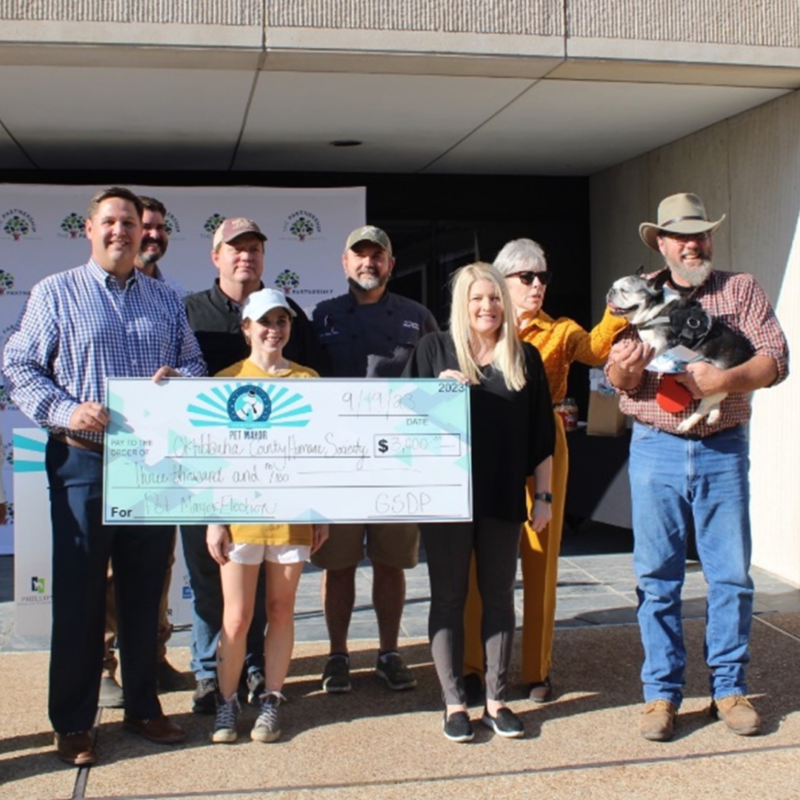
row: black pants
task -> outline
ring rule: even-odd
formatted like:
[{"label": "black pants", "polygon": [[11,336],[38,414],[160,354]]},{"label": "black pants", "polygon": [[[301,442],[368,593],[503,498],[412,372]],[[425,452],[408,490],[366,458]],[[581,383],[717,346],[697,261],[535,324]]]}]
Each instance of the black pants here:
[{"label": "black pants", "polygon": [[157,649],[159,604],[174,538],[174,526],[108,526],[102,524],[102,455],[49,439],[46,449],[46,467],[50,488],[53,549],[52,630],[49,690],[49,715],[55,731],[62,734],[91,730],[96,716],[103,661],[107,570],[110,557],[114,571],[120,645],[120,656],[126,715],[144,720],[162,714],[157,694]]},{"label": "black pants", "polygon": [[473,522],[424,524],[420,526],[426,552],[431,589],[429,632],[433,659],[447,705],[465,704],[462,674],[464,651],[464,610],[468,588],[471,557],[475,553],[478,586],[482,602],[481,638],[485,653],[486,698],[493,700],[504,700],[515,628],[514,587],[521,529],[521,523],[481,517]]}]

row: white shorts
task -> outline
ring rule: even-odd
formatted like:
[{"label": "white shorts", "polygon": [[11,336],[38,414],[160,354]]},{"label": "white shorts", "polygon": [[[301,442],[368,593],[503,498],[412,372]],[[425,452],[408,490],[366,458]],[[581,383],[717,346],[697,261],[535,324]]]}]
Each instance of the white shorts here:
[{"label": "white shorts", "polygon": [[233,543],[228,553],[230,560],[235,563],[246,565],[256,565],[266,561],[281,564],[292,564],[310,561],[311,548],[307,546],[291,545],[268,545],[245,543]]}]

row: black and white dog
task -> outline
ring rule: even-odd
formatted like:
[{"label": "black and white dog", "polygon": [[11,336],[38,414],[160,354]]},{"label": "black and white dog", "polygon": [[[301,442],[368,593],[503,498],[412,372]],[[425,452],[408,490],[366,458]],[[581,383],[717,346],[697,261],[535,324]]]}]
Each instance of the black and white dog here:
[{"label": "black and white dog", "polygon": [[[719,369],[727,369],[745,362],[754,355],[750,341],[720,320],[713,318],[698,301],[674,296],[665,297],[664,286],[669,274],[665,269],[652,278],[643,278],[641,268],[637,274],[619,279],[612,286],[607,295],[607,304],[613,315],[625,317],[636,328],[642,341],[654,348],[655,356],[679,345],[685,346]],[[678,433],[687,433],[702,419],[707,416],[709,425],[715,425],[719,418],[720,404],[728,394],[721,392],[702,399],[695,412],[681,422],[677,429]]]}]

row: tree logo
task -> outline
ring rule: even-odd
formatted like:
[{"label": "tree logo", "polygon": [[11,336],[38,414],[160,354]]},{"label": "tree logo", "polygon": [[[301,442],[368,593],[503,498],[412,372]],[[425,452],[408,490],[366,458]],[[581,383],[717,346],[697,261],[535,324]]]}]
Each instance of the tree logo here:
[{"label": "tree logo", "polygon": [[[167,212],[164,222],[167,234],[171,238],[174,234],[178,234],[182,231],[178,220],[173,213]],[[209,218],[206,224],[207,226],[212,218]]]},{"label": "tree logo", "polygon": [[285,294],[289,294],[300,285],[300,278],[298,274],[293,271],[286,269],[277,275],[274,282],[277,288],[283,290]]},{"label": "tree logo", "polygon": [[65,236],[72,239],[86,238],[85,229],[85,221],[82,216],[74,212],[72,212],[65,217],[60,224],[61,236]]},{"label": "tree logo", "polygon": [[13,288],[15,280],[12,274],[3,270],[0,270],[0,296],[5,294]]},{"label": "tree logo", "polygon": [[16,407],[11,400],[7,390],[4,386],[0,386],[0,411],[11,410],[15,410]]},{"label": "tree logo", "polygon": [[317,216],[306,210],[298,210],[289,215],[283,226],[283,231],[290,234],[299,241],[303,242],[315,234],[321,233],[321,225]]},{"label": "tree logo", "polygon": [[2,230],[7,236],[15,241],[19,241],[24,237],[36,232],[36,226],[33,217],[25,211],[18,209],[11,209],[0,216],[0,223]]},{"label": "tree logo", "polygon": [[215,213],[208,217],[203,226],[203,229],[206,235],[212,236],[218,227],[225,221],[225,217],[217,213]]}]

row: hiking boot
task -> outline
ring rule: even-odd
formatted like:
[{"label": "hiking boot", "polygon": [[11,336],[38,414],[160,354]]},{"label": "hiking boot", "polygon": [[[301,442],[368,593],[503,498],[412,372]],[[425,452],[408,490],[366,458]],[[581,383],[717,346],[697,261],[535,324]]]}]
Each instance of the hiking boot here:
[{"label": "hiking boot", "polygon": [[216,706],[216,715],[213,729],[210,735],[211,743],[234,743],[237,738],[237,721],[240,708],[236,692],[226,701],[221,694],[216,693],[214,698]]},{"label": "hiking boot", "polygon": [[260,742],[267,743],[276,741],[281,735],[280,705],[286,698],[279,692],[271,692],[261,697],[261,709],[258,717],[251,732],[251,740]]},{"label": "hiking boot", "polygon": [[247,703],[253,705],[260,705],[261,701],[261,696],[265,691],[265,679],[262,670],[255,669],[248,673],[246,678],[247,696]]},{"label": "hiking boot", "polygon": [[328,693],[346,693],[351,691],[351,683],[349,673],[349,659],[347,655],[340,654],[330,655],[327,661],[324,670],[322,678],[322,688]]},{"label": "hiking boot", "polygon": [[744,695],[734,694],[712,702],[710,709],[711,716],[722,719],[731,730],[738,735],[745,736],[755,735],[760,733],[761,720],[757,712]]},{"label": "hiking boot", "polygon": [[381,679],[393,690],[399,691],[411,689],[417,686],[417,681],[410,670],[404,663],[399,654],[395,652],[391,652],[378,657],[375,671],[377,676]]},{"label": "hiking boot", "polygon": [[101,708],[124,708],[124,693],[122,688],[112,675],[103,675],[101,678],[98,705]]},{"label": "hiking boot", "polygon": [[215,696],[218,690],[218,685],[216,677],[199,679],[192,698],[193,703],[192,712],[199,714],[214,714],[216,711],[216,703]]},{"label": "hiking boot", "polygon": [[677,708],[672,702],[662,699],[657,699],[646,704],[642,712],[639,723],[640,733],[643,738],[653,741],[667,741],[672,738],[674,727],[674,722],[677,712]]}]

